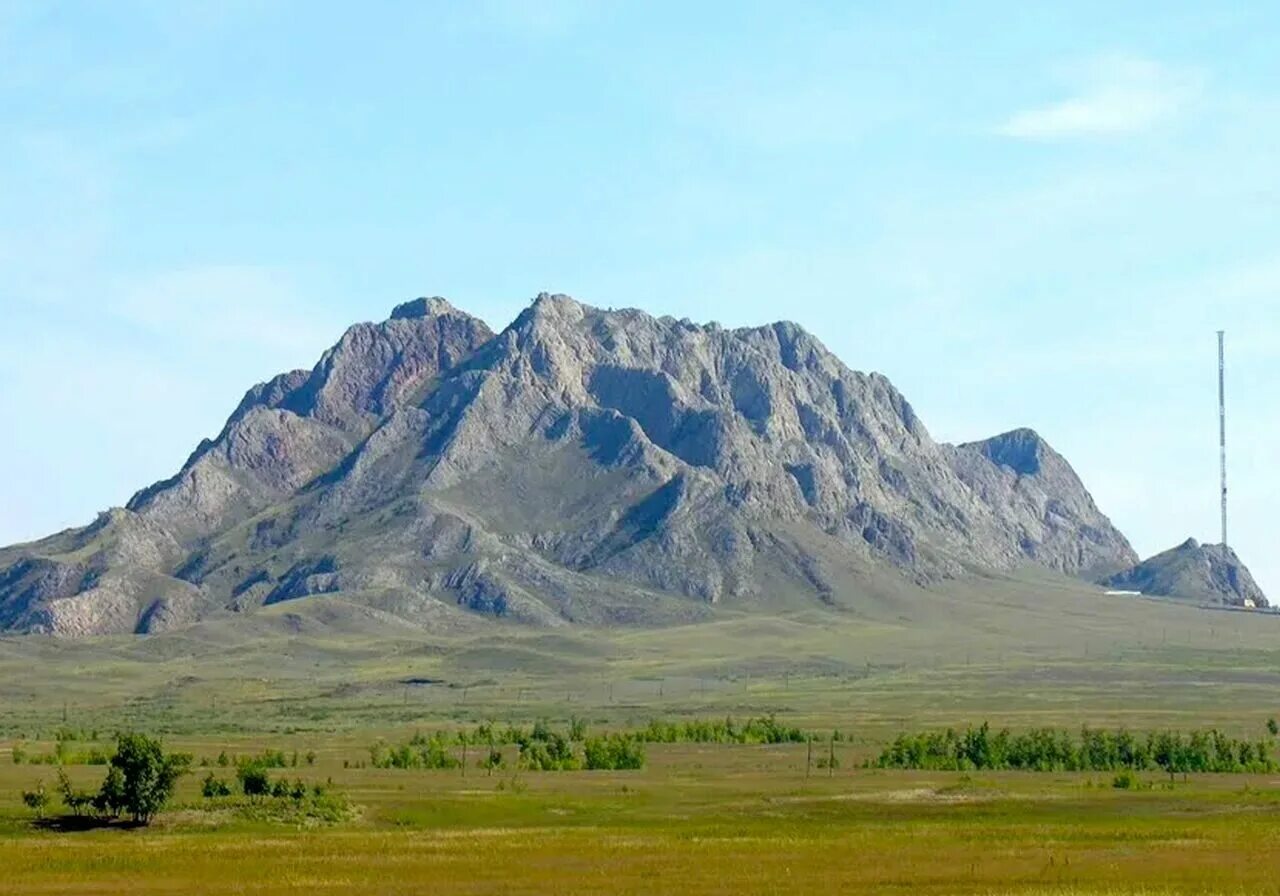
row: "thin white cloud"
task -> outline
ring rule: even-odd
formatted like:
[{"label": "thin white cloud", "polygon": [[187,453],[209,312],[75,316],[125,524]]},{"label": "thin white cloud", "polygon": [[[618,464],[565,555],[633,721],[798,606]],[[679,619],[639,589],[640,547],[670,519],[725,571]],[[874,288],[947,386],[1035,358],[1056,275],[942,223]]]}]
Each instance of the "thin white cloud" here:
[{"label": "thin white cloud", "polygon": [[1087,64],[1079,79],[1078,94],[1062,100],[1014,114],[997,129],[999,134],[1016,139],[1041,140],[1120,136],[1144,133],[1173,121],[1191,105],[1201,92],[1201,78],[1195,74],[1177,71],[1150,60],[1133,57],[1106,57]]}]

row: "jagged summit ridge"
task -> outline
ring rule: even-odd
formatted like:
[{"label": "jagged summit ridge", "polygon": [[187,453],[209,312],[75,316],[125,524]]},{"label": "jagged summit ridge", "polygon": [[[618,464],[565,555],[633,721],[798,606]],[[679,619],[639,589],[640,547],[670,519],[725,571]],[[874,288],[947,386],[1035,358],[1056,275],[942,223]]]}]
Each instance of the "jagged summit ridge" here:
[{"label": "jagged summit ridge", "polygon": [[[1063,459],[1030,429],[956,447],[935,443],[911,406],[885,376],[853,372],[804,329],[787,322],[731,330],[632,310],[607,311],[544,292],[499,334],[439,297],[404,302],[382,323],[356,324],[309,370],[287,372],[249,390],[218,436],[202,443],[177,474],[142,491],[103,524],[0,551],[0,629],[78,634],[158,630],[220,612],[247,612],[262,604],[333,593],[424,625],[446,625],[481,613],[539,624],[653,622],[697,617],[715,602],[807,601],[854,605],[866,597],[853,582],[884,573],[925,585],[973,569],[1009,569],[1027,561],[1079,576],[1122,570],[1138,560]],[[128,544],[128,564],[112,552]]]}]

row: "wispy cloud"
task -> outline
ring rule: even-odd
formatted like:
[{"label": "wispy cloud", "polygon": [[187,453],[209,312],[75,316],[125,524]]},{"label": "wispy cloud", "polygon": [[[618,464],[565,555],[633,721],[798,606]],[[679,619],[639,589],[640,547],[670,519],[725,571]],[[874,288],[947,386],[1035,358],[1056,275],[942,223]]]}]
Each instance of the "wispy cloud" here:
[{"label": "wispy cloud", "polygon": [[1174,70],[1151,60],[1126,56],[1111,56],[1095,60],[1086,65],[1075,79],[1078,92],[1074,96],[1014,114],[997,129],[999,134],[1016,139],[1041,140],[1121,136],[1146,132],[1173,121],[1199,97],[1203,80],[1198,74]]}]

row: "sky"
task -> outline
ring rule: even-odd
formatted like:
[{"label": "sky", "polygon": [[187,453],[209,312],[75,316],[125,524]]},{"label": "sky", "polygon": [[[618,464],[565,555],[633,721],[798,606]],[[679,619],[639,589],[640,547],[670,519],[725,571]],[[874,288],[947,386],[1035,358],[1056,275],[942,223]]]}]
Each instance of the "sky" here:
[{"label": "sky", "polygon": [[883,371],[907,395],[937,440],[965,441],[1031,425],[1072,462],[1097,500],[1145,557],[1189,538],[1218,541],[1216,330],[1227,330],[1233,543],[1272,598],[1280,598],[1280,54],[1280,8],[1273,3],[702,3],[479,0],[470,3],[116,0],[112,3],[0,0],[0,545],[80,524],[177,468],[200,439],[216,433],[247,387],[282,370],[310,366],[351,322],[384,318],[399,301],[438,294],[501,328],[539,291],[566,292],[587,303],[741,326],[791,318],[809,329],[854,369]]}]

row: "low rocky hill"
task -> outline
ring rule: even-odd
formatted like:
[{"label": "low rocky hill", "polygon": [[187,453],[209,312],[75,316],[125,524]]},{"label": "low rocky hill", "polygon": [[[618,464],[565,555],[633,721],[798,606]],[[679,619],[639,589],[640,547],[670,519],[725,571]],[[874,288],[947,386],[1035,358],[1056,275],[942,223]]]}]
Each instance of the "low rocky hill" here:
[{"label": "low rocky hill", "polygon": [[1251,608],[1264,608],[1269,606],[1267,599],[1235,552],[1222,545],[1206,545],[1190,539],[1181,545],[1151,558],[1129,569],[1104,579],[1102,584],[1118,589],[1137,591],[1147,595],[1185,599],[1199,603]]}]

